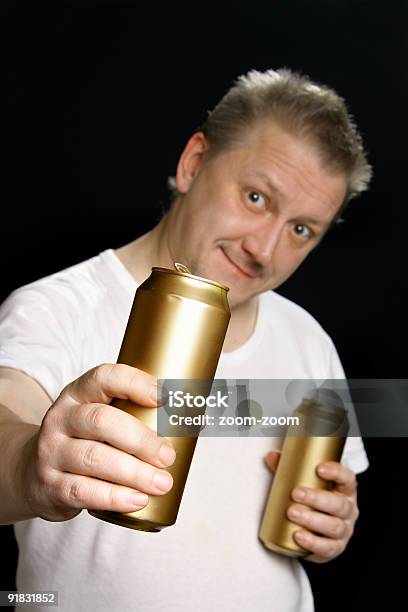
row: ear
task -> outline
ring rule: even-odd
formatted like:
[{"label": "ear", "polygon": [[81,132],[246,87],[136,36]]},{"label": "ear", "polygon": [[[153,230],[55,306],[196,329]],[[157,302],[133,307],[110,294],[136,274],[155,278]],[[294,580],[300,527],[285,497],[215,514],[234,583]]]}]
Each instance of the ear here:
[{"label": "ear", "polygon": [[182,153],[178,163],[176,175],[176,184],[177,188],[180,193],[187,193],[195,177],[198,173],[201,167],[209,147],[208,142],[203,132],[196,132],[191,137],[187,143]]}]

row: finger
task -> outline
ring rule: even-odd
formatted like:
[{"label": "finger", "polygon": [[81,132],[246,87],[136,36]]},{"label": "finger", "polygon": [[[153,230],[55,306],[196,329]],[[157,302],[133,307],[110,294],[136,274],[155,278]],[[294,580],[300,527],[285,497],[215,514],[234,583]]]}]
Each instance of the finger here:
[{"label": "finger", "polygon": [[157,398],[158,392],[157,379],[143,371],[125,364],[104,364],[90,370],[69,384],[64,390],[61,396],[62,398],[66,396],[78,403],[108,403],[114,398],[127,399],[147,407],[157,405]]},{"label": "finger", "polygon": [[121,512],[130,512],[145,507],[149,500],[147,495],[130,488],[106,482],[93,478],[81,475],[73,475],[66,473],[60,479],[56,481],[54,489],[55,493],[55,505],[64,508],[72,508],[102,510],[107,510]]},{"label": "finger", "polygon": [[80,404],[70,408],[64,422],[64,431],[68,436],[85,439],[106,442],[116,448],[138,457],[140,459],[158,467],[167,467],[173,463],[176,456],[175,451],[170,441],[158,434],[135,417],[123,411],[111,406],[102,404]]},{"label": "finger", "polygon": [[351,495],[356,491],[357,485],[356,475],[352,470],[342,463],[334,462],[326,462],[319,465],[317,469],[317,472],[319,476],[326,480],[333,481],[336,483],[336,489],[337,491],[346,495]]},{"label": "finger", "polygon": [[298,544],[307,550],[324,560],[333,559],[344,551],[344,542],[341,540],[336,540],[329,538],[319,536],[303,530],[300,530],[295,532],[293,537]]},{"label": "finger", "polygon": [[67,444],[63,445],[60,451],[57,469],[74,474],[86,475],[130,487],[149,494],[160,495],[169,491],[173,484],[173,479],[170,473],[164,469],[160,470],[122,451],[115,449],[108,445],[98,442],[77,439],[71,440]]},{"label": "finger", "polygon": [[321,489],[314,489],[303,486],[297,486],[292,492],[292,499],[312,508],[343,519],[351,518],[353,508],[353,504],[351,500],[343,494],[339,494],[332,491],[328,491]]},{"label": "finger", "polygon": [[279,451],[270,451],[265,457],[265,462],[268,467],[274,474],[274,471],[275,473],[279,463],[281,452]]},{"label": "finger", "polygon": [[342,539],[346,536],[347,528],[345,521],[337,517],[315,511],[298,504],[292,504],[289,508],[287,514],[288,518],[295,523],[300,525],[315,533],[334,539]]}]

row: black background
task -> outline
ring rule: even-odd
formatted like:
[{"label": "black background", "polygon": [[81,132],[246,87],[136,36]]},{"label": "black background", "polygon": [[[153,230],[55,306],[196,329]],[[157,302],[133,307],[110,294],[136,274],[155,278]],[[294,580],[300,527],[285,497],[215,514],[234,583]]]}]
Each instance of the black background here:
[{"label": "black background", "polygon": [[[155,225],[167,200],[166,177],[173,174],[184,143],[239,74],[251,69],[289,67],[331,86],[345,98],[361,130],[375,174],[370,191],[352,203],[344,215],[347,222],[335,228],[288,282],[277,290],[309,310],[334,339],[348,378],[405,378],[407,342],[404,296],[406,291],[405,250],[407,220],[404,179],[406,173],[407,41],[407,3],[356,0],[199,3],[139,4],[114,0],[102,2],[26,3],[2,2],[0,29],[6,91],[2,125],[3,163],[1,222],[2,299],[20,285],[134,239]],[[358,477],[361,515],[346,553],[324,566],[305,562],[315,596],[317,611],[356,610],[388,605],[394,610],[401,592],[406,543],[402,497],[407,439],[372,438],[364,440],[371,467]],[[3,556],[0,589],[15,589],[14,576],[17,553],[11,527],[0,528]]]}]

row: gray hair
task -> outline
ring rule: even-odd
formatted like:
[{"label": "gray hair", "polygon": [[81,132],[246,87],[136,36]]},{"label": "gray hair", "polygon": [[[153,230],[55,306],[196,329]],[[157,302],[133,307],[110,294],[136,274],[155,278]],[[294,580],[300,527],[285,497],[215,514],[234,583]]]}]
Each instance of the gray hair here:
[{"label": "gray hair", "polygon": [[[283,128],[293,134],[309,141],[318,149],[323,165],[334,171],[343,172],[347,179],[347,190],[345,199],[337,217],[344,208],[348,201],[367,189],[372,175],[372,168],[368,162],[361,138],[352,116],[348,111],[344,99],[329,87],[315,83],[308,77],[285,68],[260,72],[252,69],[245,75],[238,77],[234,84],[212,111],[208,111],[208,117],[198,131],[202,131],[206,137],[209,144],[208,158],[213,158],[224,151],[242,145],[248,130],[263,120],[274,120]],[[168,185],[174,197],[178,195],[174,177],[169,177]]]}]

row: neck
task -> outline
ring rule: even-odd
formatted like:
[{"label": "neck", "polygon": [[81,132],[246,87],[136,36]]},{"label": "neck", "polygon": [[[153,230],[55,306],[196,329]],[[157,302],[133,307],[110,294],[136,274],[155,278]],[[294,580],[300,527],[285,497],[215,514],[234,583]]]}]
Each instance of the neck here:
[{"label": "neck", "polygon": [[[168,232],[168,214],[153,229],[135,240],[115,250],[115,254],[140,285],[150,274],[153,266],[163,267],[173,269],[173,262],[167,240]],[[259,298],[257,296],[245,302],[231,308],[231,317],[223,347],[223,352],[231,352],[236,350],[250,338],[254,331],[257,319]]]},{"label": "neck", "polygon": [[231,308],[231,317],[229,325],[223,347],[223,352],[231,352],[238,349],[241,346],[251,337],[255,329],[258,316],[259,306],[259,297],[257,296],[234,308]]},{"label": "neck", "polygon": [[152,266],[172,268],[173,263],[166,247],[167,242],[166,235],[167,215],[153,229],[135,240],[115,250],[115,254],[140,285],[151,273]]}]

